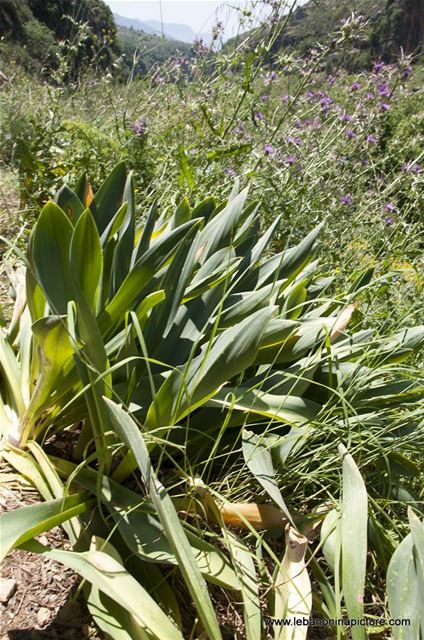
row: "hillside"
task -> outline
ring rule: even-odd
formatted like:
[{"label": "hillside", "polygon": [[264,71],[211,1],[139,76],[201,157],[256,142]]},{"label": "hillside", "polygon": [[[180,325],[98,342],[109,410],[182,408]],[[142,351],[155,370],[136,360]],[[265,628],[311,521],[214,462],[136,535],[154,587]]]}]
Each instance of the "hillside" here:
[{"label": "hillside", "polygon": [[2,55],[8,61],[18,63],[30,72],[41,72],[46,76],[60,65],[61,42],[67,41],[69,45],[66,50],[67,74],[73,77],[81,67],[91,64],[102,70],[109,68],[118,52],[116,36],[116,29],[111,10],[102,0],[58,0],[45,2],[44,0],[0,0],[0,34],[3,38]]},{"label": "hillside", "polygon": [[164,22],[163,25],[157,20],[142,20],[127,17],[114,13],[113,15],[115,22],[118,27],[123,27],[143,32],[147,34],[160,36],[164,35],[165,38],[188,44],[192,44],[198,36],[209,41],[211,34],[196,34],[191,27],[185,24],[170,23]]},{"label": "hillside", "polygon": [[[365,24],[361,36],[356,45],[354,52],[350,55],[343,52],[343,63],[350,68],[360,68],[368,65],[373,58],[382,57],[388,60],[399,55],[401,48],[407,53],[415,53],[422,51],[424,40],[424,0],[310,0],[306,4],[297,7],[281,35],[276,39],[270,53],[274,56],[284,50],[295,50],[302,55],[306,55],[315,44],[327,42],[332,33],[338,30],[342,22],[350,17],[353,12],[361,16]],[[235,46],[235,39],[228,42],[227,47]],[[252,39],[257,39],[258,32],[252,32]],[[340,63],[340,58],[335,54],[333,58]]]},{"label": "hillside", "polygon": [[121,52],[123,62],[124,74],[128,74],[134,67],[134,71],[135,75],[144,75],[156,64],[160,64],[176,54],[189,55],[191,48],[189,44],[175,40],[171,40],[158,35],[146,33],[134,29],[118,26],[117,33],[118,44]]}]

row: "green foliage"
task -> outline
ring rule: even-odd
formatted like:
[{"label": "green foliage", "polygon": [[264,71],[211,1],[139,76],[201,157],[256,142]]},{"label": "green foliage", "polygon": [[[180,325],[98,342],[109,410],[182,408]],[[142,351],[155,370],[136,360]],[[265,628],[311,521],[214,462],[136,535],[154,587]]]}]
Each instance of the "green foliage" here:
[{"label": "green foliage", "polygon": [[[242,598],[247,637],[259,640],[263,623],[256,584],[269,588],[272,578],[256,564],[264,553],[290,583],[269,606],[277,617],[299,615],[290,600],[299,588],[306,607],[310,582],[304,560],[308,537],[327,515],[323,529],[326,566],[320,569],[316,598],[323,616],[341,615],[343,602],[350,617],[362,616],[365,595],[367,550],[374,562],[384,545],[378,527],[397,516],[397,507],[386,499],[405,489],[404,479],[419,473],[398,433],[405,427],[420,435],[424,381],[417,370],[405,365],[424,344],[423,326],[405,327],[393,334],[365,328],[354,307],[372,287],[367,274],[356,275],[347,292],[334,293],[332,280],[322,279],[315,257],[317,239],[327,228],[319,225],[299,243],[273,255],[269,250],[278,228],[278,219],[263,236],[258,225],[258,206],[235,184],[228,199],[208,197],[191,206],[187,199],[169,210],[153,205],[140,224],[136,221],[134,182],[122,163],[117,165],[94,196],[85,175],[72,191],[67,185],[41,211],[30,238],[25,266],[17,280],[17,306],[11,322],[0,337],[2,435],[9,443],[3,457],[37,487],[46,501],[2,516],[1,524],[8,524],[3,553],[16,546],[46,555],[74,569],[88,582],[87,603],[98,625],[114,638],[154,637],[160,640],[204,634],[213,639],[222,637],[216,614],[216,589],[225,591],[230,602]],[[297,540],[301,554],[296,560],[288,545],[282,563],[278,562],[265,530],[271,525],[243,516],[248,536],[235,536],[225,512],[236,491],[240,503],[240,479],[250,507],[271,509],[277,537],[287,522],[287,540]],[[46,549],[31,537],[63,522],[74,548],[70,551]],[[70,436],[74,441],[70,456],[47,455],[44,444]],[[179,610],[187,593],[195,606],[182,625]],[[340,493],[339,468],[342,472],[341,520],[334,509],[334,496]],[[410,521],[414,542],[421,554],[419,523]],[[181,585],[182,601],[171,594],[175,575]],[[304,502],[292,484],[312,492]],[[361,450],[360,469],[342,442],[355,454]],[[372,512],[373,534],[368,541],[367,526]],[[365,637],[363,627],[352,631],[357,639]],[[253,541],[260,555],[251,555]],[[139,467],[142,485],[133,472]],[[391,604],[402,618],[403,609]]]},{"label": "green foliage", "polygon": [[118,50],[116,40],[116,29],[110,8],[101,0],[59,0],[54,2],[41,0],[7,0],[0,6],[0,31],[13,46],[8,48],[8,60],[17,62],[29,71],[49,75],[59,67],[61,57],[66,56],[66,61],[68,78],[75,78],[83,67],[92,66],[97,69],[104,70],[111,68],[115,56]]},{"label": "green foliage", "polygon": [[117,31],[117,37],[120,49],[123,56],[123,72],[126,77],[131,73],[137,76],[144,76],[153,68],[157,65],[161,65],[173,56],[178,55],[188,56],[192,50],[191,46],[185,43],[163,38],[156,35],[152,35],[132,29],[120,26]]},{"label": "green foliage", "polygon": [[[340,61],[375,62],[368,46],[357,50],[362,27],[350,22],[330,39],[334,43],[304,59],[296,55],[268,56],[280,35],[281,22],[269,20],[267,32],[256,30],[257,43],[212,53],[202,47],[157,66],[140,79],[72,75],[93,33],[89,13],[61,22],[60,29],[71,28],[50,84],[29,78],[11,66],[13,80],[0,91],[0,158],[19,184],[25,227],[4,252],[15,307],[0,314],[0,419],[4,459],[38,489],[43,502],[5,515],[4,552],[16,546],[53,558],[82,575],[88,608],[99,628],[115,640],[221,637],[228,639],[242,632],[251,640],[267,635],[266,616],[307,616],[312,611],[323,618],[348,616],[411,617],[411,626],[394,629],[395,636],[418,640],[420,624],[423,413],[422,328],[422,70],[407,59],[355,75],[334,68]],[[67,551],[43,547],[30,538],[61,523],[72,546]],[[348,630],[340,625],[328,632],[340,640],[364,637],[363,628]],[[53,26],[59,3],[33,3],[33,12],[47,8]],[[299,28],[312,9],[308,5],[294,14]],[[138,64],[157,62],[144,48]],[[289,629],[275,628],[277,637],[286,639]]]}]

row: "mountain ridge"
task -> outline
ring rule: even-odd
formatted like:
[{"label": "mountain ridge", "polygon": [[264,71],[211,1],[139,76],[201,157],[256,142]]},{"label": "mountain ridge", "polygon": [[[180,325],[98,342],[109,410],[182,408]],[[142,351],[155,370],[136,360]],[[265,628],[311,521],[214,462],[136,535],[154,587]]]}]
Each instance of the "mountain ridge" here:
[{"label": "mountain ridge", "polygon": [[124,27],[138,31],[141,31],[147,34],[162,36],[162,34],[168,39],[186,43],[192,45],[195,40],[200,39],[207,43],[211,40],[211,33],[197,33],[188,25],[181,23],[172,23],[164,22],[163,25],[160,21],[152,19],[146,20],[141,20],[137,18],[131,18],[115,13],[113,15],[115,22],[118,27]]}]

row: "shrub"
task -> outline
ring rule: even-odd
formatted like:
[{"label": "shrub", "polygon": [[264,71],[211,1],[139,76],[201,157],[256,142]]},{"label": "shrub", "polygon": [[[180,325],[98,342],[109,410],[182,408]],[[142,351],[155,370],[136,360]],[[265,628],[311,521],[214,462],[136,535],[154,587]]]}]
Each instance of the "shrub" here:
[{"label": "shrub", "polygon": [[[5,537],[3,553],[16,546],[47,555],[76,570],[88,583],[86,593],[89,609],[100,628],[114,638],[148,635],[165,640],[204,633],[211,638],[222,637],[213,604],[221,588],[230,602],[242,601],[246,637],[259,640],[263,629],[259,584],[276,596],[267,603],[275,617],[310,615],[310,582],[305,562],[308,540],[322,523],[323,554],[316,561],[317,548],[307,563],[315,578],[320,614],[332,619],[344,605],[350,618],[364,615],[367,551],[384,571],[395,546],[384,530],[398,515],[390,502],[405,489],[404,478],[420,472],[408,455],[422,444],[423,379],[405,362],[424,343],[424,327],[406,327],[390,336],[362,326],[358,303],[369,289],[370,269],[355,277],[346,293],[334,291],[332,276],[323,278],[314,259],[321,224],[297,245],[272,255],[269,248],[281,218],[276,218],[264,235],[260,234],[257,204],[235,185],[227,201],[206,197],[192,208],[186,198],[173,210],[160,213],[155,203],[140,226],[136,224],[133,182],[120,163],[94,196],[89,182],[82,176],[73,192],[67,185],[43,208],[32,234],[23,271],[16,276],[17,304],[13,319],[0,340],[3,435],[21,448],[6,447],[4,457],[35,484],[45,501],[2,516]],[[62,522],[73,546],[73,551],[46,549],[32,537]],[[418,547],[423,525],[410,513],[411,537],[404,547],[409,559]],[[281,563],[267,534],[273,529],[279,535],[286,529],[286,552]],[[389,596],[393,613],[403,615],[393,579]],[[179,608],[190,595],[196,609],[183,622]],[[405,581],[412,592],[419,587],[420,571],[411,571]],[[418,606],[411,614],[415,626],[423,623]],[[392,579],[399,569],[399,553],[390,568]],[[355,640],[365,638],[363,627],[352,630]],[[398,440],[401,433],[416,434],[408,440]],[[408,487],[408,500],[414,501],[413,487]],[[62,440],[68,453],[54,446]],[[269,572],[264,557],[277,568]],[[342,497],[338,498],[342,468]]]}]

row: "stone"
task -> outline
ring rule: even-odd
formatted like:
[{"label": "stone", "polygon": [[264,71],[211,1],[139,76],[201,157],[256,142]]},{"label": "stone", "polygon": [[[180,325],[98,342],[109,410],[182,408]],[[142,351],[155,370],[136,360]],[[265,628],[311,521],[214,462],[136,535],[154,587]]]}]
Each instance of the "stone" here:
[{"label": "stone", "polygon": [[51,610],[45,607],[42,607],[38,610],[37,615],[37,622],[38,626],[43,627],[48,623],[51,617]]},{"label": "stone", "polygon": [[17,587],[17,582],[13,579],[8,579],[0,578],[0,603],[7,603],[12,596],[15,592]]}]

